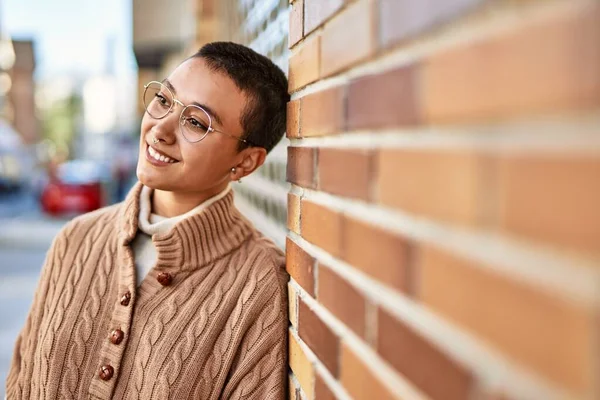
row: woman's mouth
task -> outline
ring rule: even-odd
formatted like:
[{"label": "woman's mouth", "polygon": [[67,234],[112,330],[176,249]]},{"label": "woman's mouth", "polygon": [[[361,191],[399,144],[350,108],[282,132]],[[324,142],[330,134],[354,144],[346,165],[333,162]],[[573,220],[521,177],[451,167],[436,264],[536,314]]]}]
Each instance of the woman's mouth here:
[{"label": "woman's mouth", "polygon": [[170,164],[177,163],[178,161],[167,156],[152,147],[148,145],[146,153],[146,157],[152,164],[160,166],[165,166]]}]

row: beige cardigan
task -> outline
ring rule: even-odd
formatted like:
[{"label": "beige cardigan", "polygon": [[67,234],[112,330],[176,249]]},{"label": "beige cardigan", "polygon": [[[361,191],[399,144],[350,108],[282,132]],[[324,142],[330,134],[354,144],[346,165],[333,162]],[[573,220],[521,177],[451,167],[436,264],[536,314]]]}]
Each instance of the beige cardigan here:
[{"label": "beige cardigan", "polygon": [[7,381],[8,400],[69,398],[78,399],[285,399],[287,377],[287,321],[286,276],[283,256],[279,250],[252,227],[234,206],[232,192],[210,206],[204,212],[182,220],[168,234],[152,236],[158,255],[156,263],[137,289],[134,262],[130,245],[137,232],[141,184],[137,184],[124,202],[75,219],[59,233],[48,254],[27,322],[18,339]]}]

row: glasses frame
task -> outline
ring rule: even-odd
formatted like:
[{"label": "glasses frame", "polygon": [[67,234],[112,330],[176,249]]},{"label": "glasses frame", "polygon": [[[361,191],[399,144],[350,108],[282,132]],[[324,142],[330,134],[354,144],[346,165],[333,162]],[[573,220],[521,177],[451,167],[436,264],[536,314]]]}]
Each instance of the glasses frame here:
[{"label": "glasses frame", "polygon": [[[200,106],[193,104],[186,105],[175,97],[172,91],[165,85],[161,82],[157,81],[151,81],[144,85],[144,92],[142,96],[142,101],[144,105],[145,112],[152,118],[158,120],[165,118],[169,113],[173,112],[174,104],[178,104],[183,108],[179,116],[179,128],[184,139],[190,143],[197,143],[203,140],[210,132],[218,132],[237,140],[250,146],[253,146],[252,143],[245,139],[240,138],[234,135],[212,128],[212,118],[206,110]],[[201,110],[207,115],[209,122],[209,126],[206,133],[200,139],[193,141],[188,139],[183,131],[185,121],[183,121],[183,114],[188,107],[193,107]],[[157,84],[161,87],[167,90],[173,100],[164,115],[160,117],[156,117],[149,112],[145,100],[146,93],[151,84]]]}]

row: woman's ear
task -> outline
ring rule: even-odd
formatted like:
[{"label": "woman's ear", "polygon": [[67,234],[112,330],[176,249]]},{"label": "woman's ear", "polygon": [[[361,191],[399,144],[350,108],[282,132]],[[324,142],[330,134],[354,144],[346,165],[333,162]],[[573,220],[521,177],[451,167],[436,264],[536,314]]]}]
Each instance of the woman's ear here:
[{"label": "woman's ear", "polygon": [[252,173],[265,162],[266,157],[267,153],[265,149],[261,147],[250,147],[243,150],[240,154],[242,157],[241,162],[236,166],[236,170],[240,171],[236,175],[236,179],[240,179]]}]

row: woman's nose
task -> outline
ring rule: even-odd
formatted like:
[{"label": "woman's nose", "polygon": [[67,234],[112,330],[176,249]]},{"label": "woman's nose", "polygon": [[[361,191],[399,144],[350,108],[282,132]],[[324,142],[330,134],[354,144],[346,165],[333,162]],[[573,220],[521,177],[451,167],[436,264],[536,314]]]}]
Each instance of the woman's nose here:
[{"label": "woman's nose", "polygon": [[155,138],[169,144],[176,142],[177,133],[179,126],[179,115],[172,109],[163,119],[157,120],[152,130]]}]

